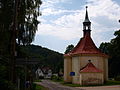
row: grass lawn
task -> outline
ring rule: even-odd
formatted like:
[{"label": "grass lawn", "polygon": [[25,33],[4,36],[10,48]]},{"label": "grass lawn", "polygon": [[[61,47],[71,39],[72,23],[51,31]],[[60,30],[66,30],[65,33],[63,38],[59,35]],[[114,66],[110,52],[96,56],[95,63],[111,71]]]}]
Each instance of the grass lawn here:
[{"label": "grass lawn", "polygon": [[39,80],[35,80],[34,82],[41,82],[40,78]]},{"label": "grass lawn", "polygon": [[[102,86],[115,85],[120,85],[120,81],[109,80],[102,85],[84,85],[85,87],[94,86]],[[62,80],[52,80],[52,81],[61,83],[63,85],[73,87],[83,87],[83,85],[75,84],[70,83],[66,83]]]},{"label": "grass lawn", "polygon": [[38,85],[36,83],[36,89],[34,90],[48,90],[48,88],[42,87],[44,86]]},{"label": "grass lawn", "polygon": [[120,81],[109,80],[103,85],[120,85]]},{"label": "grass lawn", "polygon": [[[44,86],[36,84],[36,89],[34,90],[47,90],[49,89],[44,87]],[[40,78],[39,80],[35,80],[34,82],[41,82]]]}]

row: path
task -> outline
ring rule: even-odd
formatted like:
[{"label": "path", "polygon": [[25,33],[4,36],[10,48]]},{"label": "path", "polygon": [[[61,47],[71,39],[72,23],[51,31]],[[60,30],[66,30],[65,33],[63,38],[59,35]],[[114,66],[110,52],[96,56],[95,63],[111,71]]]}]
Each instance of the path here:
[{"label": "path", "polygon": [[47,88],[49,88],[49,90],[120,90],[120,85],[108,86],[101,86],[87,87],[71,87],[62,85],[56,82],[55,82],[48,80],[42,80],[42,82],[34,82],[39,85],[39,84]]}]

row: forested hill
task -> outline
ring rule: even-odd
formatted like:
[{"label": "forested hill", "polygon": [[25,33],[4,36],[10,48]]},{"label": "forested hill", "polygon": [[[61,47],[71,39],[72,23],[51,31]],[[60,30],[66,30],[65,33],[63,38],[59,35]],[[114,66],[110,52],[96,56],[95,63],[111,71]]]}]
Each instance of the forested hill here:
[{"label": "forested hill", "polygon": [[24,57],[35,58],[39,58],[40,62],[39,61],[39,66],[42,66],[40,67],[44,66],[48,66],[54,69],[55,72],[58,72],[60,68],[61,70],[63,67],[63,54],[60,53],[46,48],[40,46],[34,45],[28,45],[26,46],[19,46],[18,51],[18,57]]}]

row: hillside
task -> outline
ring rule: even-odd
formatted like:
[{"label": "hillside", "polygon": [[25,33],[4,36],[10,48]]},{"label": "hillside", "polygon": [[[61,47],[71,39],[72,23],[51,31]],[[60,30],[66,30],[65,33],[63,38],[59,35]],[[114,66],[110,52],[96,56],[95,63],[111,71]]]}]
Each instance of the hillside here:
[{"label": "hillside", "polygon": [[63,70],[63,54],[60,53],[46,48],[40,46],[34,45],[29,45],[25,46],[19,46],[18,51],[18,57],[23,57],[23,58],[27,57],[31,58],[35,57],[33,58],[39,58],[40,61],[38,65],[37,66],[41,67],[48,66],[52,68],[54,72],[58,72],[62,67]]}]

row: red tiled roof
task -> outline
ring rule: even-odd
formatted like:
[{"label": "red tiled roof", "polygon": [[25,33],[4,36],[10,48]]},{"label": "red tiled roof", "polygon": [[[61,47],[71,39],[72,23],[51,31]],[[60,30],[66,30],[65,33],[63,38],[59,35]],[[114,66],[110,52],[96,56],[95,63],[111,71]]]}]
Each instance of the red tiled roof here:
[{"label": "red tiled roof", "polygon": [[87,33],[86,34],[82,39],[81,37],[81,39],[74,49],[70,52],[69,53],[64,55],[64,56],[68,56],[80,54],[96,54],[104,56],[108,56],[107,55],[101,52],[95,45],[93,41],[90,36],[89,32]]},{"label": "red tiled roof", "polygon": [[97,68],[90,62],[81,70],[79,71],[82,72],[101,72],[103,71]]}]

